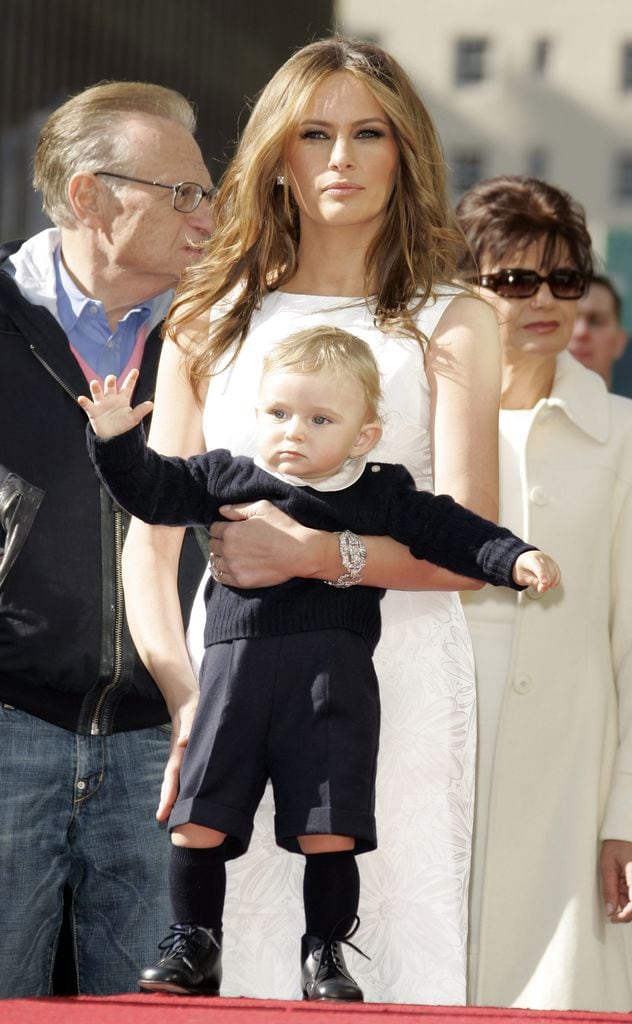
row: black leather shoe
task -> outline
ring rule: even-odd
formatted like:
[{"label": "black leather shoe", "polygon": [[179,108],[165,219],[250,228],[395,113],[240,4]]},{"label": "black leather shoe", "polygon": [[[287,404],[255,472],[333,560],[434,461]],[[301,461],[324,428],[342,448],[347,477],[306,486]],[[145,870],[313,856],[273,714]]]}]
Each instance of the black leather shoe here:
[{"label": "black leather shoe", "polygon": [[222,974],[221,961],[222,935],[221,931],[194,925],[173,924],[169,935],[160,943],[158,949],[166,951],[156,965],[142,970],[138,980],[140,988],[144,990],[215,996],[219,994]]},{"label": "black leather shoe", "polygon": [[328,940],[305,934],[302,938],[301,949],[302,972],[301,979],[303,999],[315,1001],[333,1000],[348,1001],[363,1001],[363,992],[348,972],[341,947],[344,940]]}]

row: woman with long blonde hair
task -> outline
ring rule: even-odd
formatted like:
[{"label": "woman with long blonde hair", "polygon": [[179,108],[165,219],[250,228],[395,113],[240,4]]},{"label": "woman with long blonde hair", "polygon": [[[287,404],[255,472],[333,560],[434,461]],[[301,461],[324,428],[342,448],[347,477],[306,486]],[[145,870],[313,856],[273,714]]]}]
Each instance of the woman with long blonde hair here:
[{"label": "woman with long blonde hair", "polygon": [[[237,454],[253,454],[257,387],[263,358],[275,341],[311,324],[334,324],[366,339],[382,371],[384,432],[375,458],[406,463],[419,486],[447,493],[488,518],[496,517],[499,350],[495,318],[484,303],[450,285],[461,244],[447,205],[441,149],[429,114],[400,66],[386,52],[370,44],[335,38],[309,44],[292,56],[268,84],[255,105],[215,202],[215,234],[202,261],[184,278],[167,322],[150,443],[164,453],[187,456],[220,445]],[[473,670],[469,640],[456,590],[480,585],[413,558],[405,547],[385,537],[346,538],[302,527],[266,502],[222,509],[223,520],[210,526],[213,579],[233,587],[271,586],[299,575],[338,585],[373,585],[390,589],[383,603],[383,636],[375,656],[383,706],[378,790],[379,850],[362,859],[361,941],[373,964],[356,969],[369,1000],[459,1004],[465,997],[465,936],[475,728]],[[322,892],[339,884],[358,885],[352,838],[319,834],[317,822],[301,840],[306,874],[277,854],[268,829],[256,823],[251,856],[232,863],[228,882],[238,885],[240,905],[231,907],[225,942],[225,994],[295,997],[297,938],[305,929],[286,907],[287,895],[305,886],[307,916],[316,875]],[[130,624],[140,651],[164,695],[173,718],[174,741],[158,816],[168,818],[197,698],[195,663],[201,655],[201,629],[190,631],[190,655],[175,602],[179,531],[133,524],[125,551],[125,582]],[[204,823],[192,821],[173,830],[180,871],[198,871],[216,840]],[[176,962],[183,953],[178,947],[166,955]],[[271,809],[264,797],[263,818]]]}]

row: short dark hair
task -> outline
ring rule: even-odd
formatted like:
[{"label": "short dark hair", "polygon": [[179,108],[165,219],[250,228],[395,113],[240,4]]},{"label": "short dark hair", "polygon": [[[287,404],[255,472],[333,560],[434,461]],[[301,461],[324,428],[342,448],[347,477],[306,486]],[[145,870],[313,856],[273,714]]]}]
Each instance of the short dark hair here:
[{"label": "short dark hair", "polygon": [[566,244],[573,266],[587,277],[593,278],[594,260],[591,240],[586,224],[584,208],[567,192],[540,179],[521,175],[501,175],[478,182],[463,194],[456,208],[457,218],[468,242],[469,252],[465,253],[459,268],[461,272],[477,272],[483,257],[489,257],[497,265],[510,253],[527,248],[531,244],[544,240],[543,266],[552,263],[560,244]]},{"label": "short dark hair", "polygon": [[620,325],[622,316],[622,298],[615,286],[610,278],[604,275],[594,274],[589,278],[589,286],[593,284],[598,285],[606,289],[612,297],[617,321]]}]

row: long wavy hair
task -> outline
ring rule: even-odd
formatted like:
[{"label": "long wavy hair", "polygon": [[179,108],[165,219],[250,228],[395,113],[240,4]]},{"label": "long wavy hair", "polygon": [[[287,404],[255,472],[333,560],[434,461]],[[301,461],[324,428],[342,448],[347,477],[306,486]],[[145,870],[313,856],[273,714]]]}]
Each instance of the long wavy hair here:
[{"label": "long wavy hair", "polygon": [[[185,272],[165,326],[166,336],[177,342],[182,330],[186,330],[185,364],[191,384],[199,394],[200,383],[211,375],[219,359],[224,367],[235,359],[248,330],[251,318],[265,294],[286,284],[296,272],[300,230],[298,209],[288,186],[288,155],[302,117],[315,90],[330,76],[344,70],[368,87],[389,118],[399,150],[399,170],[383,224],[368,250],[365,263],[366,299],[378,324],[384,330],[400,329],[424,342],[413,318],[439,283],[451,282],[462,241],[448,202],[442,149],[431,117],[403,69],[388,53],[369,43],[334,36],[309,44],[292,55],[264,88],[254,106],[236,152],[226,172],[214,204],[215,231],[202,260]],[[208,312],[228,297],[220,316],[214,315],[209,326]]]}]

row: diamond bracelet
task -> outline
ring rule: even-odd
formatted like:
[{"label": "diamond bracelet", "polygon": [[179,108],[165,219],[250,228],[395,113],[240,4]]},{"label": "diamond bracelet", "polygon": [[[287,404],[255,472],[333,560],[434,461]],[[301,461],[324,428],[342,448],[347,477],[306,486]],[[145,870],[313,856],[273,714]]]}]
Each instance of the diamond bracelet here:
[{"label": "diamond bracelet", "polygon": [[346,571],[335,581],[325,580],[328,585],[340,588],[347,588],[361,583],[362,578],[361,574],[365,567],[367,552],[366,547],[361,538],[348,529],[338,533],[341,561]]}]

